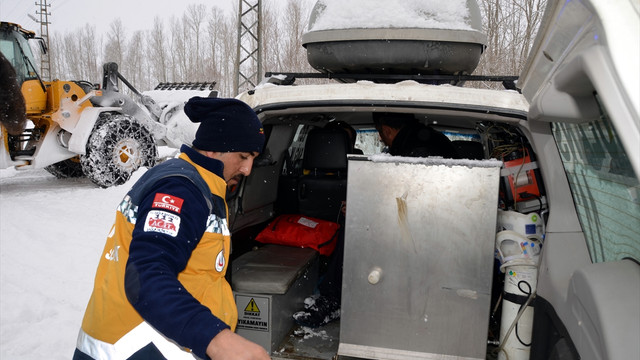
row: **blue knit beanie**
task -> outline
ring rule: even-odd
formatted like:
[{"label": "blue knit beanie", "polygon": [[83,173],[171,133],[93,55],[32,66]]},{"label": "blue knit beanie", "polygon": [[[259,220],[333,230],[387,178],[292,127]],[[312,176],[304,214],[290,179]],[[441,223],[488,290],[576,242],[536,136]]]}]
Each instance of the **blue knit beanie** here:
[{"label": "blue knit beanie", "polygon": [[262,152],[265,140],[263,128],[255,112],[245,102],[232,98],[215,98],[193,97],[184,105],[184,111],[191,121],[195,123],[200,123],[193,142],[194,147],[201,150],[220,152]]}]

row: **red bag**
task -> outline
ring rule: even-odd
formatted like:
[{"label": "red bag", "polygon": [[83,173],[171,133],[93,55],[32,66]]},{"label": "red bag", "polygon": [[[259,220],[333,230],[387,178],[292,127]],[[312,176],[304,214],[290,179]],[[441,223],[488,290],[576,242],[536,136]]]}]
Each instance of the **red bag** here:
[{"label": "red bag", "polygon": [[338,231],[340,224],[328,221],[300,215],[280,215],[274,220],[262,231],[257,235],[256,240],[263,243],[277,244],[298,247],[307,247],[315,249],[322,255],[330,255],[335,248]]}]

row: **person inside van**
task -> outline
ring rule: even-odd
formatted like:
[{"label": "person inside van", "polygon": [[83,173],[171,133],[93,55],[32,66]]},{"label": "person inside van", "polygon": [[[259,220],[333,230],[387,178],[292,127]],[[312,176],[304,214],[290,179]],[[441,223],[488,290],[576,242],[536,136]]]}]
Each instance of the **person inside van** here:
[{"label": "person inside van", "polygon": [[459,158],[458,154],[455,148],[451,142],[445,135],[429,126],[421,123],[411,114],[401,113],[383,113],[373,112],[373,121],[383,143],[388,146],[388,150],[389,154],[395,156],[416,157],[441,156],[444,158]]}]

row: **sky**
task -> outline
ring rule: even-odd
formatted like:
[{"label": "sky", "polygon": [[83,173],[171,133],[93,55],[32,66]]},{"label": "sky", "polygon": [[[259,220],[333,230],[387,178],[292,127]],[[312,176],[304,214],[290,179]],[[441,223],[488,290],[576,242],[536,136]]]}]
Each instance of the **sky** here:
[{"label": "sky", "polygon": [[[185,1],[173,0],[117,0],[101,1],[95,0],[91,1],[77,0],[47,0],[51,12],[49,30],[50,34],[75,31],[87,24],[95,25],[97,33],[107,33],[110,23],[120,17],[125,29],[132,32],[138,30],[147,30],[152,28],[154,17],[158,16],[163,19],[169,19],[173,16],[181,16],[189,4],[204,4],[209,9],[213,4],[230,13],[235,5],[237,7],[238,0],[189,0]],[[35,31],[40,35],[40,25],[27,15],[30,14],[39,20],[39,15],[35,12],[41,8],[35,4],[41,0],[0,0],[0,20],[12,22],[19,24],[24,28]]]}]

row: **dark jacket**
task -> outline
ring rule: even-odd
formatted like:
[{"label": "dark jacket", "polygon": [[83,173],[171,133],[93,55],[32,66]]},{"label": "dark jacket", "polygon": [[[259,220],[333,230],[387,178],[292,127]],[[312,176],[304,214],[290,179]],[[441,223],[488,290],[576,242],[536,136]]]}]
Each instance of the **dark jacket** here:
[{"label": "dark jacket", "polygon": [[389,153],[394,156],[417,157],[440,156],[444,158],[458,158],[457,152],[449,139],[445,135],[434,129],[421,123],[415,122],[402,128],[396,136],[392,144],[389,148]]}]

